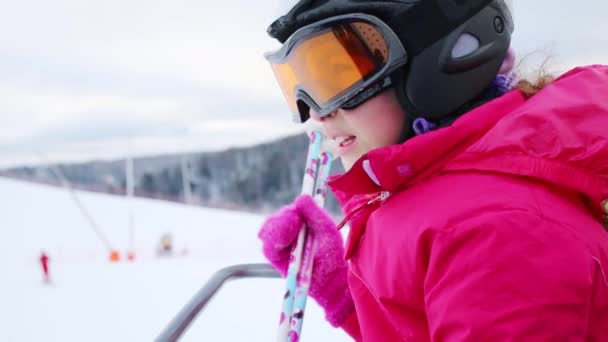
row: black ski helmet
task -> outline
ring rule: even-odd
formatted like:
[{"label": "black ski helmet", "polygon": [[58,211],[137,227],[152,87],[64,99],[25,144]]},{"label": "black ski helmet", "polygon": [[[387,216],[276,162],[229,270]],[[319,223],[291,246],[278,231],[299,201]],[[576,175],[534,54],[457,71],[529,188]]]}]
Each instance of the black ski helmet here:
[{"label": "black ski helmet", "polygon": [[[283,43],[299,28],[334,16],[352,13],[363,13],[373,15],[385,22],[398,36],[408,54],[408,64],[393,73],[391,78],[401,105],[410,118],[423,117],[435,122],[439,122],[455,116],[461,108],[481,94],[495,78],[508,50],[514,26],[510,11],[504,0],[300,0],[289,12],[272,23],[268,29],[268,34]],[[475,48],[470,51],[454,54],[453,48],[460,39],[472,39]]]}]

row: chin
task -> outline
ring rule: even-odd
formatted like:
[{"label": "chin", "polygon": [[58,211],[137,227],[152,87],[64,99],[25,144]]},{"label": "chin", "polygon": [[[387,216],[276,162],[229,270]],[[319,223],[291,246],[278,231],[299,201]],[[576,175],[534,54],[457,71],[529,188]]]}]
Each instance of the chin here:
[{"label": "chin", "polygon": [[340,158],[340,160],[345,171],[349,171],[352,167],[354,165],[355,161],[350,159],[351,158]]}]

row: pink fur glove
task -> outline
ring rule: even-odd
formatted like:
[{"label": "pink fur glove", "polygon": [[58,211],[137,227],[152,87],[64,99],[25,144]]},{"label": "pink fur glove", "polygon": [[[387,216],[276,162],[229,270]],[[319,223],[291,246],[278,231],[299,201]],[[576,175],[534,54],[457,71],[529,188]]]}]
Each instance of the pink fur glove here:
[{"label": "pink fur glove", "polygon": [[269,217],[263,225],[258,235],[263,243],[263,253],[269,261],[282,275],[286,277],[292,247],[295,243],[303,223],[309,227],[311,235],[316,243],[316,251],[313,261],[313,273],[309,290],[309,294],[325,311],[327,320],[334,326],[339,327],[354,309],[354,305],[347,282],[347,264],[344,258],[344,248],[342,238],[333,221],[325,211],[317,206],[310,196],[302,195],[296,199],[294,203],[284,207],[277,213]]}]

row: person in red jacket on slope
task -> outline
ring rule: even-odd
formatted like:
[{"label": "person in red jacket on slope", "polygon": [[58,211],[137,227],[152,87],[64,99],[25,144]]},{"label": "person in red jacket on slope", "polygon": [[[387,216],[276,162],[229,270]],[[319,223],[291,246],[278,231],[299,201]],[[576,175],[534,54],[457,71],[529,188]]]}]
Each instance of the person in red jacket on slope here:
[{"label": "person in red jacket on slope", "polygon": [[42,251],[39,258],[43,272],[43,279],[45,283],[49,283],[50,282],[49,265],[49,258],[45,251]]},{"label": "person in red jacket on slope", "polygon": [[327,138],[334,140],[346,172],[327,181],[340,203],[351,230],[345,245],[331,217],[304,195],[268,218],[259,233],[265,255],[278,271],[285,275],[290,252],[302,223],[308,225],[317,245],[309,294],[325,311],[328,322],[360,341],[608,341],[608,95],[608,67],[599,65],[576,68],[555,79],[517,80],[512,72],[515,56],[510,44],[514,26],[509,6],[503,0],[302,0],[270,26],[267,32],[283,44],[279,50],[267,55],[293,116],[299,122],[315,120]]}]

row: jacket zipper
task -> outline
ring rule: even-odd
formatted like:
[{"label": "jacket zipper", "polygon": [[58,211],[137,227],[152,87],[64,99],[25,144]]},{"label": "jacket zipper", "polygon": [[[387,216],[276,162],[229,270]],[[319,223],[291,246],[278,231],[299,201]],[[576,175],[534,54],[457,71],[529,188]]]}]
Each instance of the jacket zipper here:
[{"label": "jacket zipper", "polygon": [[371,199],[365,203],[349,213],[338,225],[337,228],[339,230],[343,228],[348,222],[351,219],[357,214],[361,212],[362,210],[371,206],[379,202],[383,202],[390,196],[390,192],[386,191],[382,191],[379,195]]}]

